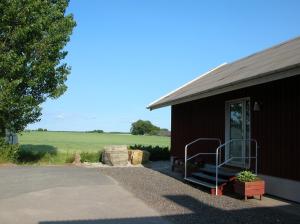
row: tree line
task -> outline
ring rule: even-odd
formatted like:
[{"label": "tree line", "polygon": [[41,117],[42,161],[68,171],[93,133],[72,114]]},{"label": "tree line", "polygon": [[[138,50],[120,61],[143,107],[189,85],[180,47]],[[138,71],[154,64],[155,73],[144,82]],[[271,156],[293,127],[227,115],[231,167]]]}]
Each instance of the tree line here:
[{"label": "tree line", "polygon": [[132,123],[131,126],[130,133],[133,135],[153,135],[166,136],[170,136],[171,134],[171,133],[168,129],[164,128],[161,128],[152,124],[150,121],[146,120],[139,120],[137,121]]}]

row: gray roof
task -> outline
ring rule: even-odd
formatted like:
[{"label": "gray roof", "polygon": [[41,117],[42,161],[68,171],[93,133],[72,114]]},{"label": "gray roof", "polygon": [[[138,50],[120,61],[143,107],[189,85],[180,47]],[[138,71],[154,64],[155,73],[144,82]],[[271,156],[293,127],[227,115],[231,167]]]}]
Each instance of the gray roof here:
[{"label": "gray roof", "polygon": [[[297,68],[300,66],[300,37],[298,37],[289,41],[285,42],[249,56],[228,64],[224,64],[202,75],[172,92],[151,103],[147,108],[154,109],[166,106],[182,103],[218,94],[245,87],[275,80],[281,78],[288,77],[289,73],[285,73],[285,77],[273,75],[274,74],[288,69]],[[264,81],[256,82],[252,80],[264,78]],[[247,82],[247,86],[242,84]]]}]

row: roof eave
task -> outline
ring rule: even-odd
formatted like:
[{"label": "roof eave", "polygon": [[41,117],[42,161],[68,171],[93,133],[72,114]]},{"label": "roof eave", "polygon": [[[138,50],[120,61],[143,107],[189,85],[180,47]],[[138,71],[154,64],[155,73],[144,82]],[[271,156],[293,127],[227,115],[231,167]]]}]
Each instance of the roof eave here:
[{"label": "roof eave", "polygon": [[164,107],[188,102],[220,94],[235,90],[257,85],[281,79],[286,78],[297,75],[300,75],[300,63],[294,65],[275,70],[265,73],[257,75],[248,79],[239,80],[239,81],[225,85],[217,87],[212,89],[185,97],[174,100],[161,103],[155,103],[151,104],[146,108],[151,110],[158,109]]}]

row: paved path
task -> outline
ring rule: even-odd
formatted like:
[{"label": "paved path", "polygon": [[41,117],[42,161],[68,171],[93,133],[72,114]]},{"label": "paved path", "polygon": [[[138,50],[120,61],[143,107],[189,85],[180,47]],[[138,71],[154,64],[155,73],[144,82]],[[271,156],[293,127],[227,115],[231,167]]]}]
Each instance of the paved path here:
[{"label": "paved path", "polygon": [[30,224],[97,224],[95,223],[105,224],[150,223],[156,224],[160,223],[164,224],[169,223],[160,217],[158,213],[132,194],[125,190],[113,180],[105,175],[101,175],[96,169],[91,169],[72,167],[13,167],[9,168],[0,168],[0,223],[7,224],[15,223]]}]

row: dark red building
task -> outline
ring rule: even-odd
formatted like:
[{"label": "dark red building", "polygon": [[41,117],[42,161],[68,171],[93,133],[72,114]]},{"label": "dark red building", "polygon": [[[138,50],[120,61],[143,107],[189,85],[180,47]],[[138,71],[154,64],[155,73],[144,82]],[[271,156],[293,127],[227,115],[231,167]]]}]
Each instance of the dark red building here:
[{"label": "dark red building", "polygon": [[[171,153],[173,157],[184,157],[186,145],[196,139],[201,138],[219,138],[224,146],[219,153],[220,159],[219,164],[228,161],[226,165],[241,167],[253,167],[257,164],[257,172],[266,182],[266,191],[270,194],[300,202],[300,170],[298,163],[300,155],[300,37],[294,39],[228,64],[224,64],[206,73],[149,105],[150,110],[166,106],[172,106],[172,116]],[[191,149],[191,153],[215,153],[218,146],[217,142],[207,141],[198,141]],[[255,148],[249,139],[255,139],[258,144],[257,159],[249,159],[255,156]],[[208,163],[215,163],[215,157],[210,155],[202,155]],[[235,139],[244,139],[247,141],[233,142],[225,144]],[[230,160],[231,156],[236,159]]]}]

